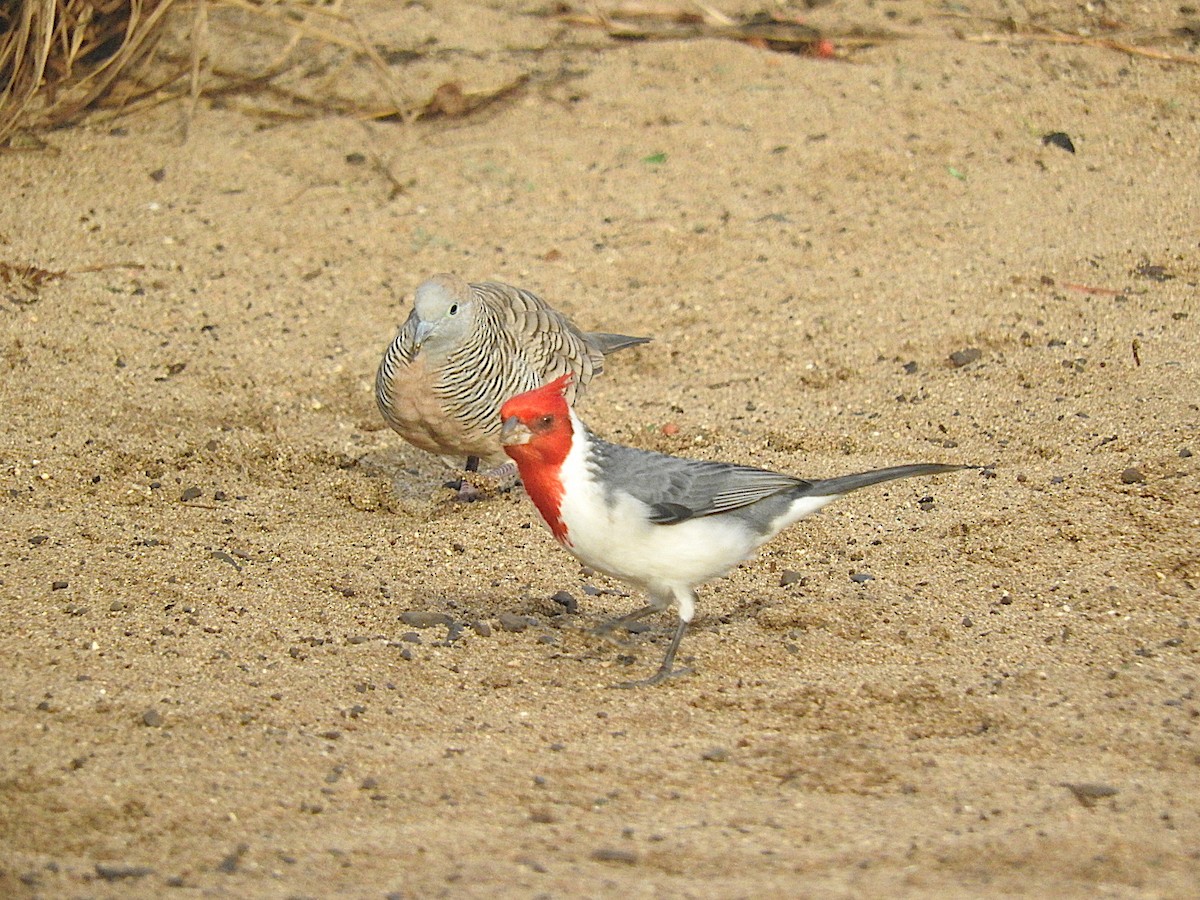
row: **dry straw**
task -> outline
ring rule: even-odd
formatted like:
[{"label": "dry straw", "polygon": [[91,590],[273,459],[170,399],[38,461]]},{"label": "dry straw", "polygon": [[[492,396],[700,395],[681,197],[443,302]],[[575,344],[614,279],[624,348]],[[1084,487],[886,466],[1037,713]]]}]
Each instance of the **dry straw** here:
[{"label": "dry straw", "polygon": [[[304,37],[366,59],[384,81],[386,114],[400,112],[385,65],[351,20],[340,13],[341,0],[318,5],[309,0],[0,0],[0,147],[13,145],[15,135],[28,135],[74,122],[84,111],[97,105],[118,106],[161,95],[165,88],[187,81],[194,102],[205,76],[219,74],[227,83],[261,83],[288,68],[295,60],[294,50]],[[207,72],[208,11],[211,7],[249,14],[286,33],[283,51],[265,70],[254,73]],[[161,40],[172,31],[167,26],[168,18],[184,22],[186,50],[156,53]]]},{"label": "dry straw", "polygon": [[161,36],[164,18],[176,0],[9,0],[0,4],[0,144],[6,142],[17,129],[47,129],[70,121],[110,91],[117,79],[144,60]]}]

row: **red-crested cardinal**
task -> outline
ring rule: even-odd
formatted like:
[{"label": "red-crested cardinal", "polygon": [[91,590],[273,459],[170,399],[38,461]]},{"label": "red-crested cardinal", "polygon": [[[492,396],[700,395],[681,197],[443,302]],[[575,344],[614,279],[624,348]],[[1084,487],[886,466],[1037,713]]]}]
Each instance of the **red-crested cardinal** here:
[{"label": "red-crested cardinal", "polygon": [[649,604],[600,628],[603,633],[676,605],[679,621],[658,672],[645,680],[621,685],[656,684],[671,676],[676,652],[696,609],[696,586],[730,570],[785,528],[853,490],[899,478],[946,473],[970,467],[944,464],[904,465],[826,479],[807,480],[754,467],[686,459],[606,442],[592,434],[566,402],[570,374],[510,399],[501,407],[501,443],[518,468],[525,489],[558,542],[586,565],[645,590]]}]

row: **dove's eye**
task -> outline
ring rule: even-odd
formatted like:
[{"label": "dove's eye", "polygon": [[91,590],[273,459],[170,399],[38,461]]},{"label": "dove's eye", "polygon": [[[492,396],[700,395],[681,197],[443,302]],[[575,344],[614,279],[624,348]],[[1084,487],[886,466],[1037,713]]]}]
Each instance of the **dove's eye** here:
[{"label": "dove's eye", "polygon": [[449,307],[448,314],[452,316],[457,314],[458,308],[458,304],[453,304]]}]

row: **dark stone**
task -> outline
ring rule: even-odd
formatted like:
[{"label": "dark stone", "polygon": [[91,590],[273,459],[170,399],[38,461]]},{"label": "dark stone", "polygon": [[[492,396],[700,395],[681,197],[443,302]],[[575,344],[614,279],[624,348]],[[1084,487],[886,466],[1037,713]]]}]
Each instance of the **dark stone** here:
[{"label": "dark stone", "polygon": [[450,626],[453,622],[452,617],[445,613],[432,611],[407,611],[400,614],[400,621],[407,625],[418,628],[426,628],[441,625]]},{"label": "dark stone", "polygon": [[982,351],[977,348],[966,348],[951,353],[949,357],[953,366],[957,368],[962,367],[979,360],[982,356]]},{"label": "dark stone", "polygon": [[1042,136],[1042,144],[1048,146],[1055,146],[1073,154],[1076,152],[1075,147],[1069,135],[1063,132],[1052,132]]},{"label": "dark stone", "polygon": [[552,595],[551,599],[556,603],[564,607],[566,613],[575,614],[578,610],[578,602],[574,596],[565,590],[561,590]]}]

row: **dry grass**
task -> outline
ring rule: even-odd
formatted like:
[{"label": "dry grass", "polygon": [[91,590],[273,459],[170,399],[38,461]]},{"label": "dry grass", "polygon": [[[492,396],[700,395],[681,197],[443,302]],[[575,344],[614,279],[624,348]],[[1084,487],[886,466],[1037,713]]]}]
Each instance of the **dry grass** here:
[{"label": "dry grass", "polygon": [[0,144],[7,142],[18,129],[48,129],[68,122],[113,90],[114,83],[146,58],[162,34],[163,21],[176,0],[11,0],[0,6],[0,80]]},{"label": "dry grass", "polygon": [[[203,86],[215,77],[223,91],[265,83],[290,67],[299,56],[295,51],[303,39],[311,40],[366,60],[384,80],[384,95],[392,96],[390,77],[376,50],[363,38],[352,21],[340,13],[341,2],[317,5],[309,0],[0,0],[0,147],[13,147],[19,138],[74,122],[84,111],[98,106],[125,107],[133,103],[188,92],[194,102]],[[278,51],[267,65],[253,72],[213,71],[208,62],[209,12],[214,10],[251,15],[277,34]]]}]

